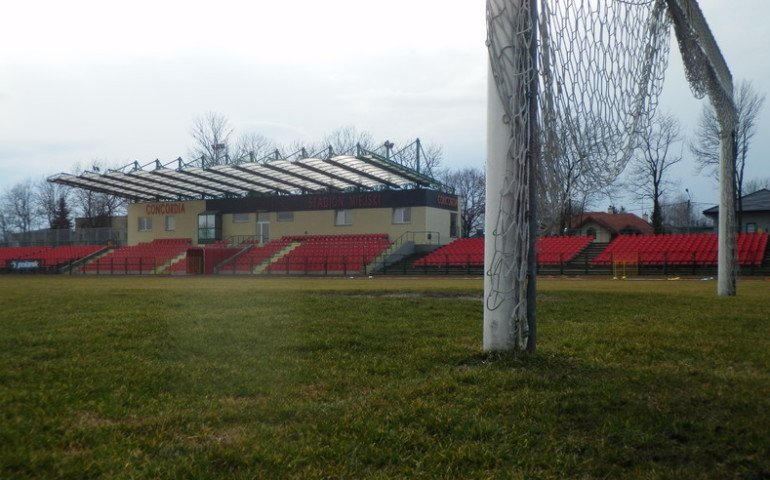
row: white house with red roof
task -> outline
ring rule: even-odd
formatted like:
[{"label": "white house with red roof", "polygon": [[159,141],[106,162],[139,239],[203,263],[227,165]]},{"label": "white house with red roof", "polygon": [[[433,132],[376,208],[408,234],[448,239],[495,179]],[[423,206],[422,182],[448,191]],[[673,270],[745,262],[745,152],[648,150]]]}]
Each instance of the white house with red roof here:
[{"label": "white house with red roof", "polygon": [[651,235],[655,232],[652,227],[648,222],[636,215],[631,213],[589,212],[582,213],[584,214],[574,216],[570,223],[570,228],[577,235],[583,235],[592,237],[594,242],[603,243],[607,243],[611,241],[619,235]]}]

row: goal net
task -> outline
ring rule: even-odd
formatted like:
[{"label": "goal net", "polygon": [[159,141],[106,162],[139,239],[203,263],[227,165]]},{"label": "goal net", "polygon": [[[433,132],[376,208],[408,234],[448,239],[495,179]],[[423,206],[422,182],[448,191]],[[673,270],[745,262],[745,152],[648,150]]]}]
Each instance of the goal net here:
[{"label": "goal net", "polygon": [[[573,181],[563,165],[578,166],[585,172],[583,181],[608,185],[622,172],[637,145],[638,139],[648,131],[662,87],[669,52],[670,24],[675,23],[677,36],[695,92],[706,92],[716,104],[708,74],[715,69],[698,66],[714,55],[714,46],[701,39],[705,24],[694,0],[487,0],[487,43],[490,67],[488,101],[487,162],[487,189],[485,267],[484,349],[488,351],[534,349],[529,337],[534,331],[534,250],[536,215],[533,189]],[[718,97],[721,104],[729,103],[732,94]]]}]

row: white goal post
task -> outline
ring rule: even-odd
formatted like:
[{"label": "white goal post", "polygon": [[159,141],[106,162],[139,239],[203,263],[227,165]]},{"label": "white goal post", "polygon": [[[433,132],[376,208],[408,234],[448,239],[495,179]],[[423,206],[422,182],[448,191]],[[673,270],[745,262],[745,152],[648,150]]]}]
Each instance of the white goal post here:
[{"label": "white goal post", "polygon": [[[733,178],[735,112],[731,75],[702,14],[696,0],[486,0],[489,65],[488,90],[483,350],[488,351],[535,351],[535,298],[537,211],[535,190],[538,184],[536,172],[541,169],[540,138],[547,138],[543,148],[551,162],[560,152],[559,142],[578,142],[588,134],[612,171],[621,172],[635,146],[635,138],[645,131],[656,106],[668,52],[669,23],[673,23],[689,81],[695,96],[708,95],[717,112],[721,128],[719,255],[718,295],[735,295],[736,262]],[[568,132],[569,139],[560,138],[555,129]],[[538,2],[545,18],[538,17]],[[545,101],[538,102],[539,88]]]},{"label": "white goal post", "polygon": [[734,103],[732,76],[696,0],[666,0],[673,23],[688,78],[694,94],[701,98],[707,94],[714,107],[720,127],[720,195],[718,233],[718,283],[717,292],[719,296],[734,296],[736,292],[737,264],[735,210],[734,164],[736,156],[735,147],[735,131],[737,120],[736,108]]}]

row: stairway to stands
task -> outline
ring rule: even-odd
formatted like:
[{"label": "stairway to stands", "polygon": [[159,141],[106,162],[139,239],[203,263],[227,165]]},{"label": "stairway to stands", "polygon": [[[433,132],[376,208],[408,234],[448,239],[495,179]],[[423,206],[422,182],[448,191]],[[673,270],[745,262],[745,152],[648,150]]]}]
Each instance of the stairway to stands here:
[{"label": "stairway to stands", "polygon": [[539,265],[538,272],[541,275],[589,275],[593,274],[602,275],[609,275],[611,272],[611,267],[592,265],[593,261],[600,253],[606,249],[609,243],[599,242],[590,243],[568,262],[563,265]]},{"label": "stairway to stands", "polygon": [[574,274],[585,274],[587,264],[590,268],[589,273],[598,274],[610,274],[611,268],[604,268],[599,266],[591,265],[592,261],[610,244],[603,242],[592,242],[584,250],[565,266],[565,274],[571,275]]}]

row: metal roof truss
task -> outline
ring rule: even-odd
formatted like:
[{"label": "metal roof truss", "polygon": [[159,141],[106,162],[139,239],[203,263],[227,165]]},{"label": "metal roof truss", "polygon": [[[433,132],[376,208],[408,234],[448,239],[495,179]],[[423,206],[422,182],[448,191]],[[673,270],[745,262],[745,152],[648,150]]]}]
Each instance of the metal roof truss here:
[{"label": "metal roof truss", "polygon": [[78,175],[62,173],[48,178],[51,182],[118,196],[134,201],[180,200],[246,196],[255,194],[295,194],[358,190],[399,189],[420,186],[436,187],[441,185],[430,177],[376,155],[358,156],[341,155],[331,158],[303,158],[295,160],[274,160],[263,163],[245,163],[234,165],[220,165],[204,168],[197,166],[182,166],[181,160],[177,160],[180,168],[168,168],[156,160],[154,169],[144,170],[135,161],[130,171],[112,170],[102,173],[88,171]]}]

